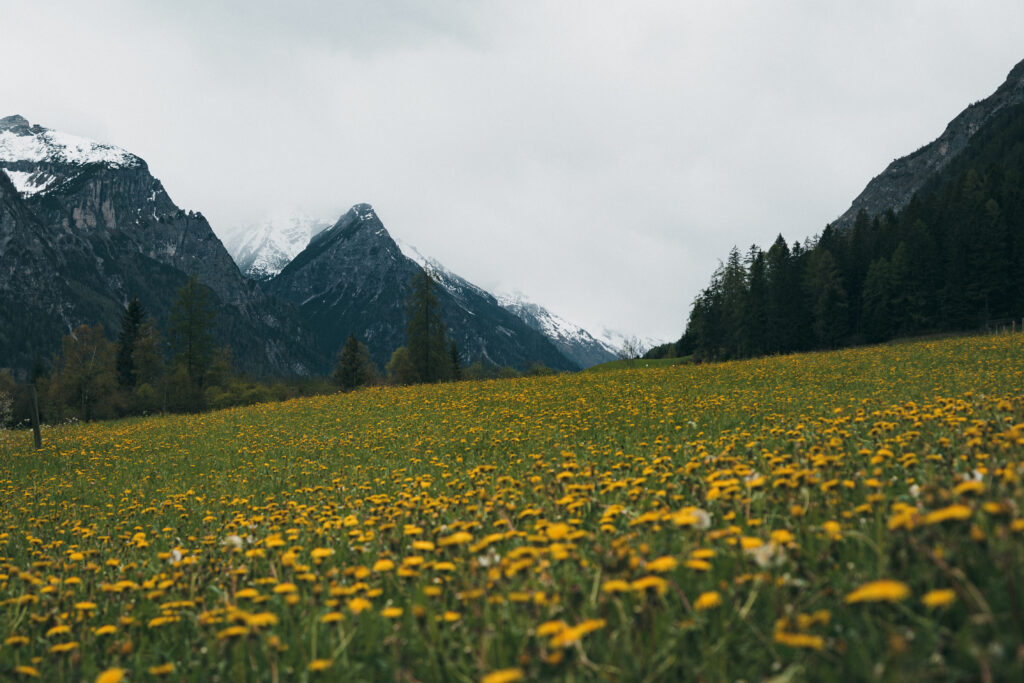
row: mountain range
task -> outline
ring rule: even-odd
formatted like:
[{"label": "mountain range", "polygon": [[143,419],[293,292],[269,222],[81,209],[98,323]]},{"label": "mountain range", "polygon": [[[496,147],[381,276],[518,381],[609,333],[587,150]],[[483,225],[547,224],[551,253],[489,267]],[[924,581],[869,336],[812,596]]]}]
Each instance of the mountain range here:
[{"label": "mountain range", "polygon": [[242,369],[260,375],[301,375],[319,371],[326,365],[314,339],[294,308],[265,294],[257,284],[244,278],[202,214],[184,211],[176,205],[142,159],[121,149],[33,125],[19,115],[0,119],[0,243],[0,356],[3,366],[24,372],[59,349],[61,337],[80,324],[102,323],[111,334],[117,331],[124,306],[135,295],[164,330],[176,290],[195,274],[211,291],[216,314],[213,331],[217,339],[230,340],[234,355]]},{"label": "mountain range", "polygon": [[[567,371],[611,359],[625,338],[606,331],[596,336],[519,295],[493,295],[393,239],[370,204],[357,204],[332,224],[305,217],[264,222],[232,242],[230,254],[202,214],[178,208],[143,159],[122,149],[35,125],[18,115],[0,119],[0,329],[0,364],[22,374],[60,349],[60,338],[82,323],[102,323],[112,336],[126,303],[136,295],[164,330],[175,293],[193,274],[211,290],[216,313],[214,335],[230,344],[238,368],[257,375],[308,375],[328,372],[338,349],[351,332],[368,345],[378,365],[386,363],[393,349],[404,343],[405,304],[412,275],[425,268],[434,274],[449,335],[457,343],[464,361],[526,368],[534,362]],[[1024,61],[991,96],[964,109],[933,142],[891,164],[873,179],[832,226],[845,229],[862,210],[870,215],[907,207],[915,196],[968,162],[1012,152],[1022,143],[1009,139],[1024,112]]]},{"label": "mountain range", "polygon": [[234,260],[203,215],[178,208],[141,158],[125,150],[35,125],[17,114],[0,120],[0,302],[0,365],[24,373],[59,350],[60,339],[78,325],[102,323],[111,335],[116,332],[125,303],[135,296],[165,330],[175,292],[193,275],[210,289],[215,310],[214,337],[229,343],[237,367],[255,375],[291,376],[327,373],[345,338],[352,332],[370,347],[375,361],[383,367],[393,350],[405,342],[405,305],[412,276],[425,266],[437,277],[444,320],[464,362],[526,368],[537,362],[557,370],[574,370],[602,357],[601,346],[582,333],[577,341],[597,345],[598,353],[575,354],[565,338],[547,337],[545,328],[506,309],[493,296],[437,264],[406,255],[392,239],[369,204],[356,205],[333,224],[302,216],[266,221],[233,242]]}]

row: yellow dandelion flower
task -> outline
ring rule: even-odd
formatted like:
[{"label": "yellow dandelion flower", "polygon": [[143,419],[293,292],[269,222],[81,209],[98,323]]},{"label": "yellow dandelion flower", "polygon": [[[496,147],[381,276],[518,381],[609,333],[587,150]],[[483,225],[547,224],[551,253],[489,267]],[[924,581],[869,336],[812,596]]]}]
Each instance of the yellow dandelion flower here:
[{"label": "yellow dandelion flower", "polygon": [[273,593],[277,594],[294,593],[298,591],[296,584],[290,582],[287,582],[276,585],[273,589]]},{"label": "yellow dandelion flower", "polygon": [[237,599],[252,599],[257,597],[260,595],[259,591],[254,588],[245,588],[236,592],[235,597]]},{"label": "yellow dandelion flower", "polygon": [[315,548],[311,551],[311,555],[312,559],[317,560],[322,560],[335,554],[334,548],[328,548],[318,547],[320,548]]},{"label": "yellow dandelion flower", "polygon": [[955,591],[951,589],[935,589],[924,594],[921,598],[921,602],[926,606],[930,608],[944,607],[955,601],[956,597]]},{"label": "yellow dandelion flower", "polygon": [[780,631],[775,631],[774,638],[774,642],[793,648],[800,648],[818,650],[824,649],[825,644],[824,639],[820,636],[801,633],[791,633]]},{"label": "yellow dandelion flower", "polygon": [[13,671],[17,674],[24,676],[39,678],[41,675],[38,669],[32,666],[24,665],[19,665],[14,667]]},{"label": "yellow dandelion flower", "polygon": [[608,593],[627,592],[631,590],[631,587],[629,583],[620,579],[612,579],[603,583],[601,589],[604,592]]},{"label": "yellow dandelion flower", "polygon": [[464,531],[459,531],[438,540],[438,545],[444,547],[468,543],[472,541],[473,539],[472,535]]},{"label": "yellow dandelion flower", "polygon": [[68,642],[56,644],[50,647],[49,652],[52,653],[62,653],[69,652],[78,648],[79,644],[76,640]]},{"label": "yellow dandelion flower", "polygon": [[717,591],[709,591],[701,594],[694,603],[694,609],[702,611],[712,609],[721,605],[722,601],[721,596]]},{"label": "yellow dandelion flower", "polygon": [[654,589],[659,595],[663,595],[667,590],[667,582],[660,577],[649,575],[633,581],[630,585],[633,590],[641,592],[650,589]]},{"label": "yellow dandelion flower", "polygon": [[685,562],[685,567],[697,571],[710,571],[712,567],[710,563],[702,559],[690,559]]},{"label": "yellow dandelion flower", "polygon": [[82,611],[91,611],[97,609],[97,604],[93,602],[79,602],[74,604],[74,609]]},{"label": "yellow dandelion flower", "polygon": [[554,620],[541,623],[536,630],[536,635],[539,637],[547,637],[558,633],[568,628],[568,624],[564,621],[560,620]]},{"label": "yellow dandelion flower", "polygon": [[98,627],[93,631],[96,636],[100,636],[112,634],[117,631],[117,626],[112,624],[102,625],[103,626]]},{"label": "yellow dandelion flower", "polygon": [[315,659],[309,663],[308,668],[310,671],[315,672],[323,671],[329,669],[333,664],[333,660],[329,659]]},{"label": "yellow dandelion flower", "polygon": [[172,662],[168,662],[164,664],[152,666],[148,668],[148,672],[152,675],[157,676],[172,674],[175,670],[175,664]]},{"label": "yellow dandelion flower", "polygon": [[220,631],[216,634],[217,639],[222,640],[240,636],[247,635],[249,631],[248,627],[239,625],[235,625],[226,628]]},{"label": "yellow dandelion flower", "polygon": [[57,625],[47,630],[44,637],[50,638],[57,635],[63,635],[67,634],[71,632],[71,627],[67,625]]},{"label": "yellow dandelion flower", "polygon": [[8,637],[4,641],[4,645],[9,646],[14,646],[14,647],[28,644],[30,641],[28,637],[20,635],[16,635]]},{"label": "yellow dandelion flower", "polygon": [[121,668],[113,667],[102,672],[95,678],[95,683],[120,683],[124,678],[127,671]]},{"label": "yellow dandelion flower", "polygon": [[279,623],[279,620],[276,614],[269,612],[262,612],[248,616],[245,620],[247,625],[254,628],[258,628],[275,625]]},{"label": "yellow dandelion flower", "polygon": [[670,571],[674,569],[678,566],[678,562],[674,557],[668,556],[663,556],[647,563],[646,568],[649,571],[657,573],[662,573]]},{"label": "yellow dandelion flower", "polygon": [[347,608],[355,614],[358,614],[368,609],[372,608],[372,604],[370,601],[360,597],[356,597],[347,601]]},{"label": "yellow dandelion flower", "polygon": [[395,568],[395,564],[392,560],[388,559],[380,559],[375,562],[372,568],[373,572],[387,572],[392,570]]},{"label": "yellow dandelion flower", "polygon": [[958,504],[953,505],[927,513],[922,519],[922,523],[926,525],[941,523],[948,521],[960,521],[969,519],[972,513],[971,508],[965,505]]},{"label": "yellow dandelion flower", "polygon": [[511,683],[525,679],[525,673],[522,669],[516,668],[507,668],[493,671],[485,675],[481,679],[481,683]]},{"label": "yellow dandelion flower", "polygon": [[869,582],[863,585],[846,596],[845,602],[849,604],[861,602],[898,602],[907,598],[910,594],[910,589],[908,585],[900,581],[886,579]]},{"label": "yellow dandelion flower", "polygon": [[388,607],[381,610],[381,615],[385,617],[385,618],[396,619],[401,617],[404,611],[402,607]]},{"label": "yellow dandelion flower", "polygon": [[325,614],[320,617],[320,623],[335,623],[343,620],[345,616],[341,613],[336,611],[332,611]]}]

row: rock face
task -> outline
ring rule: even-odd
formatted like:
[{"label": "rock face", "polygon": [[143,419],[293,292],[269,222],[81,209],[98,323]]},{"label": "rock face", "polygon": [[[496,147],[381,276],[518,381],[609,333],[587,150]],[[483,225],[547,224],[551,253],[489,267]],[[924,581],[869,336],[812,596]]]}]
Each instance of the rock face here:
[{"label": "rock face", "polygon": [[202,214],[179,210],[142,159],[118,148],[34,126],[18,115],[0,119],[0,167],[2,171],[3,235],[0,239],[1,270],[13,274],[0,283],[4,301],[0,314],[0,328],[16,331],[0,335],[0,356],[8,367],[24,369],[37,357],[45,359],[59,348],[60,338],[80,323],[99,323],[116,333],[123,306],[136,295],[163,327],[177,291],[192,274],[214,291],[216,339],[231,346],[236,363],[244,370],[261,375],[302,375],[324,370],[327,364],[293,309],[265,295],[256,284],[246,281]]},{"label": "rock face", "polygon": [[562,353],[582,368],[586,368],[616,359],[618,350],[606,342],[600,341],[586,330],[550,312],[542,306],[528,300],[520,294],[498,296],[498,301],[501,306],[550,339]]},{"label": "rock face", "polygon": [[870,215],[878,214],[890,209],[899,210],[908,204],[915,193],[963,151],[971,137],[995,115],[1007,107],[1024,102],[1024,60],[1013,68],[1004,83],[988,98],[971,105],[949,123],[944,132],[935,140],[909,155],[893,161],[881,174],[872,179],[846,212],[832,224],[842,228],[851,226],[857,214],[863,209]]},{"label": "rock face", "polygon": [[[377,363],[383,367],[394,349],[406,343],[406,302],[411,291],[410,282],[421,266],[406,256],[391,237],[370,205],[360,204],[353,207],[331,227],[315,236],[301,253],[267,284],[268,290],[298,306],[305,321],[317,334],[324,355],[335,355],[351,332],[366,344]],[[490,294],[450,274],[437,272],[438,294],[446,327],[458,346],[463,362],[482,361],[486,363],[524,368],[534,362],[541,362],[556,370],[577,370],[577,365],[561,354],[549,340],[500,306]]]}]

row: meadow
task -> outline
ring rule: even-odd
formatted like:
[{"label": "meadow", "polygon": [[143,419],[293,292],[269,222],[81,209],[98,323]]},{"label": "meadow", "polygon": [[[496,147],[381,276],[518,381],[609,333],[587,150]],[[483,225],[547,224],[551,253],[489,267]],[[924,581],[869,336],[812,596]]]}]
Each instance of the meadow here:
[{"label": "meadow", "polygon": [[197,415],[45,428],[43,451],[33,451],[30,433],[0,433],[0,678],[63,680],[440,680],[493,682],[521,680],[1021,680],[1024,676],[1024,334],[920,342],[735,362],[360,391]]}]

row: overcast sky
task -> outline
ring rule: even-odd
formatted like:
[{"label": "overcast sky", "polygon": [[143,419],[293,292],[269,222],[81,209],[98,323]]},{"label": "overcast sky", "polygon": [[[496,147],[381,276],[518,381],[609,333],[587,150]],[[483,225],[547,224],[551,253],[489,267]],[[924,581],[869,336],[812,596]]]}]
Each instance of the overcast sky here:
[{"label": "overcast sky", "polygon": [[821,231],[886,164],[932,140],[965,105],[988,96],[1023,56],[1024,2],[855,1],[755,2],[448,1],[278,1],[0,0],[0,116],[19,113],[34,123],[122,146],[144,158],[179,206],[203,212],[222,238],[272,212],[293,208],[332,219],[356,202],[371,202],[389,231],[473,282],[492,290],[519,290],[551,310],[596,331],[605,326],[630,334],[676,339],[683,329],[691,301],[731,246],[768,245],[780,231],[792,241]]}]

